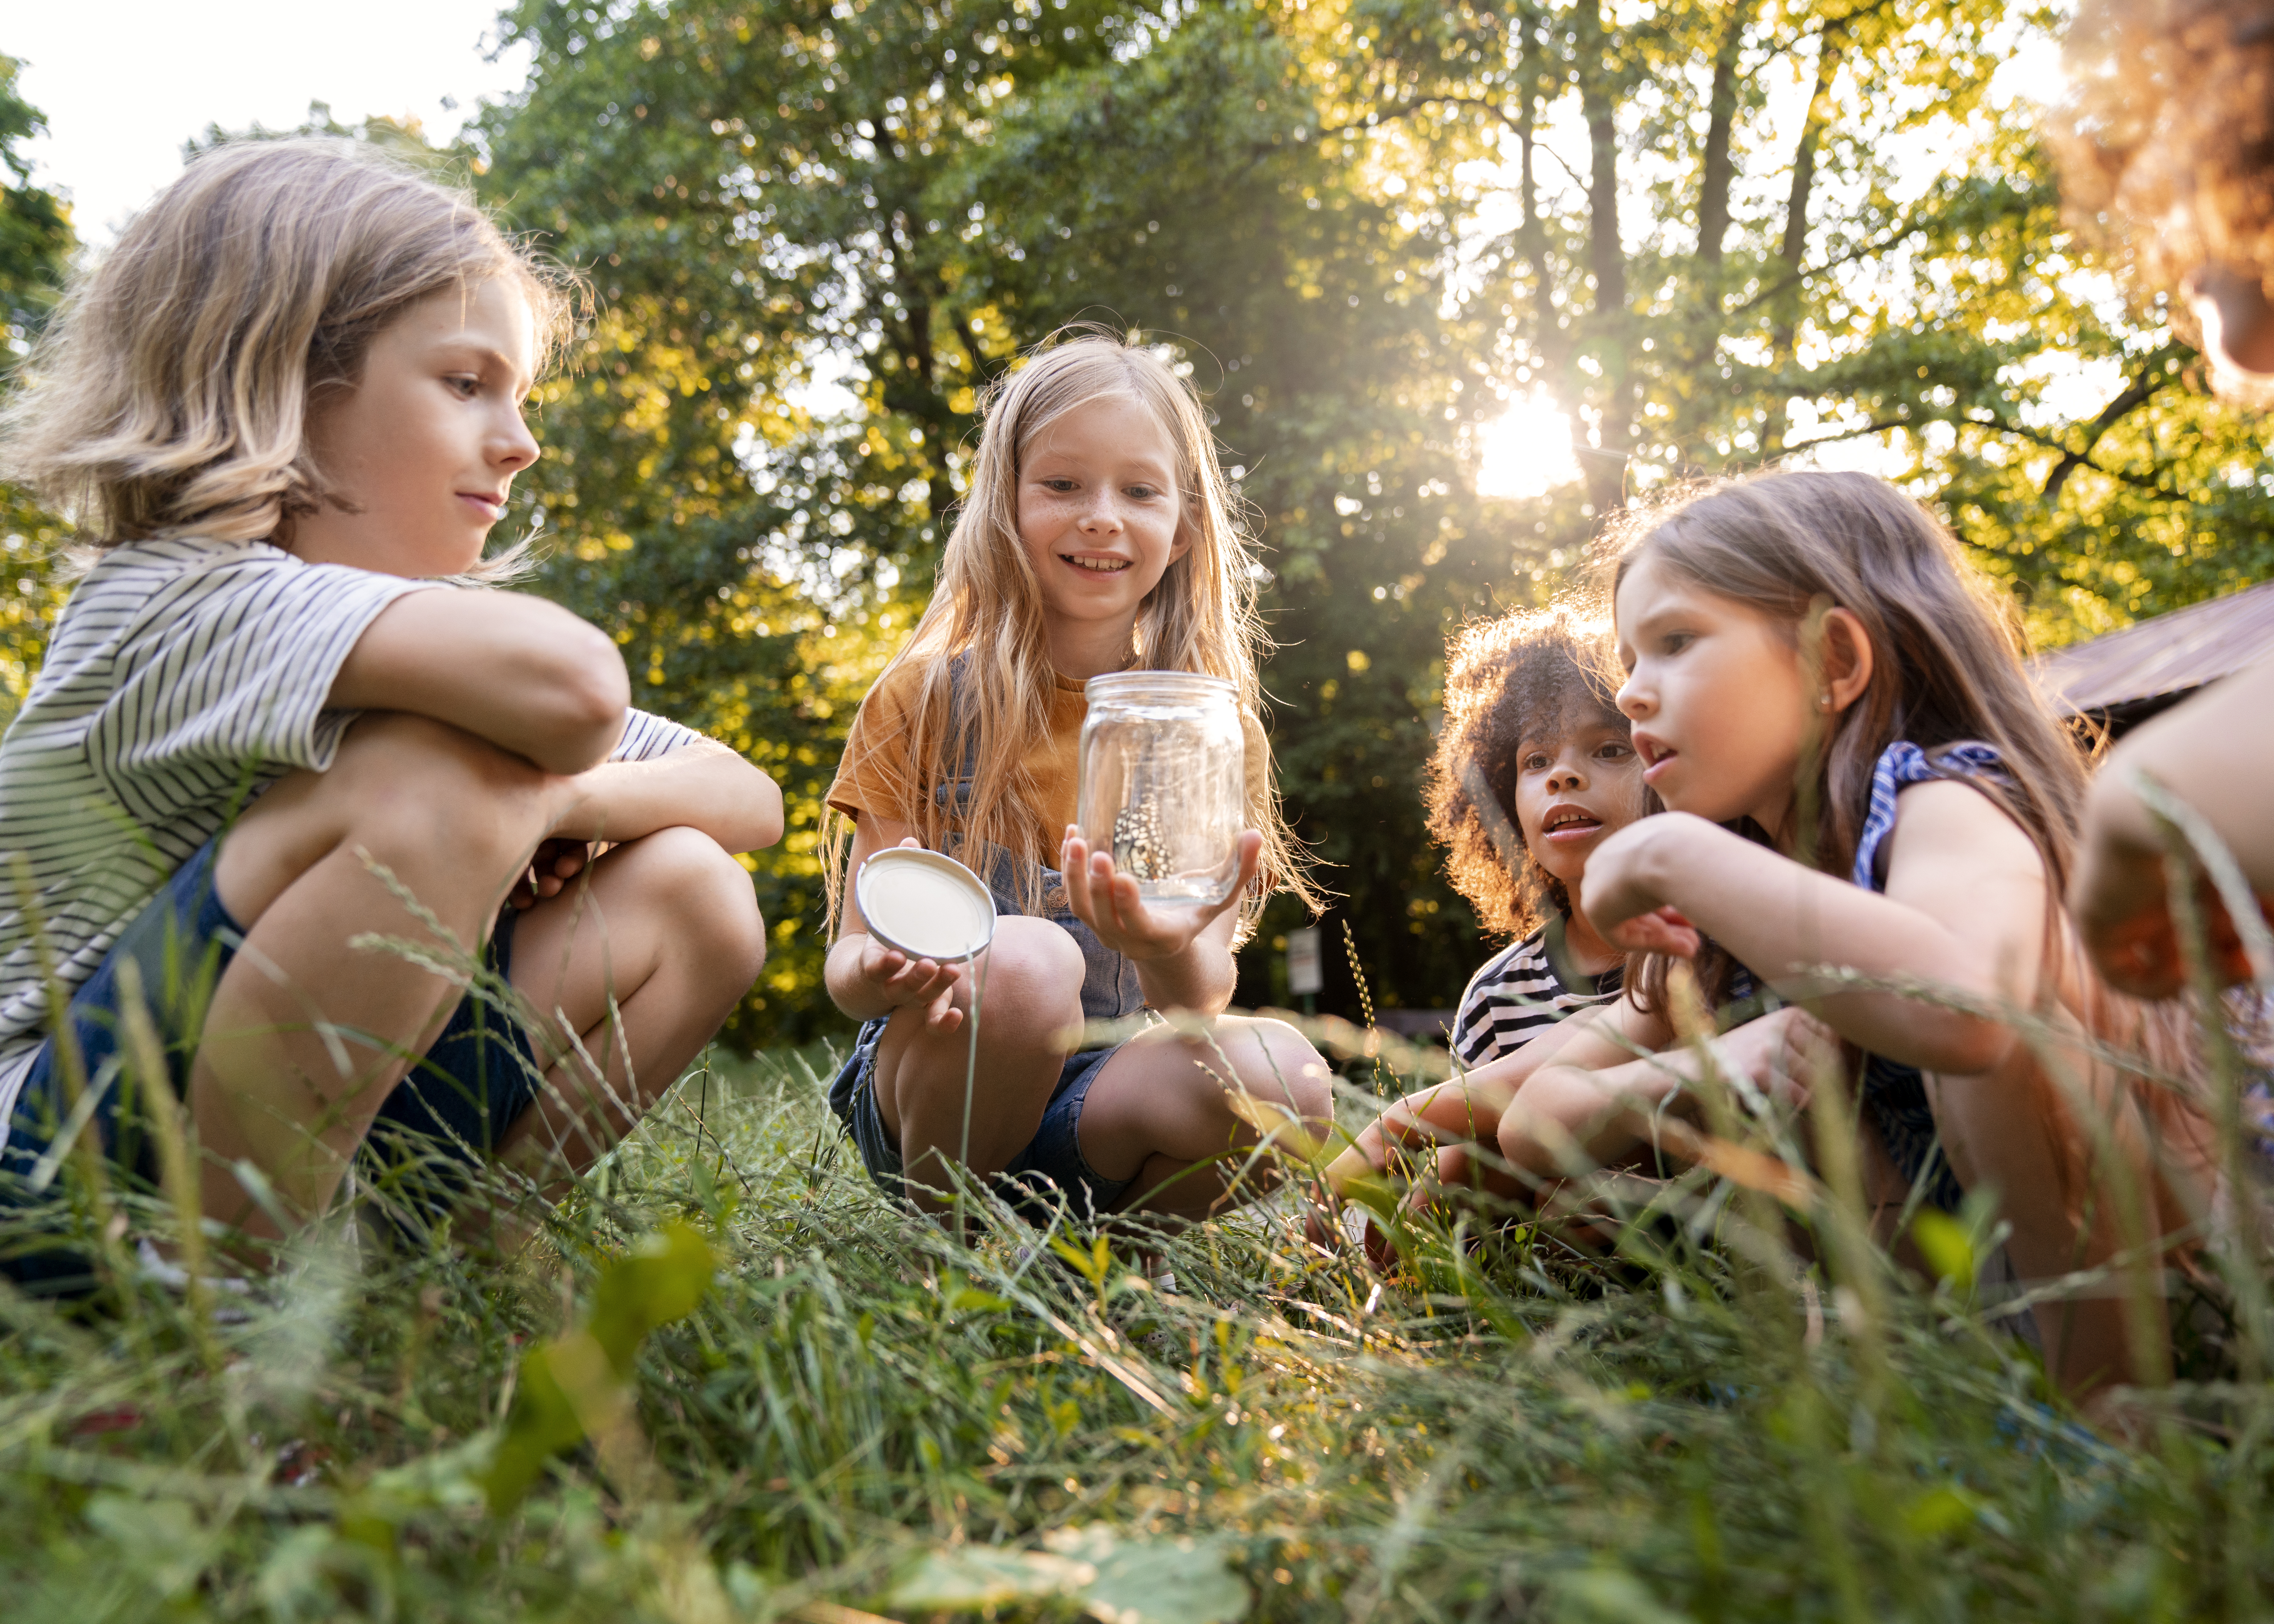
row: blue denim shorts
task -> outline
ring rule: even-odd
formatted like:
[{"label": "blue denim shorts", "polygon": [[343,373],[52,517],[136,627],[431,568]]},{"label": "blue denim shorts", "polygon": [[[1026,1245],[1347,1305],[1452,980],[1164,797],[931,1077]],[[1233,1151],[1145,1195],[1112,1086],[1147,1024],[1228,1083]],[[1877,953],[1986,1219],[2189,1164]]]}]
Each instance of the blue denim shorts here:
[{"label": "blue denim shorts", "polygon": [[[70,1019],[97,1102],[80,1133],[100,1145],[112,1173],[129,1187],[156,1188],[156,1148],[120,1077],[120,966],[134,962],[177,1097],[183,1096],[213,991],[243,940],[243,930],[218,898],[212,878],[217,842],[209,842],[183,865],[120,936],[102,962],[71,1000]],[[402,1192],[433,1217],[441,1214],[469,1168],[490,1154],[512,1123],[536,1100],[541,1074],[525,1032],[507,1013],[471,993],[456,1006],[440,1035],[383,1103],[368,1139],[363,1173],[381,1189],[416,1163]],[[0,1206],[22,1206],[34,1198],[26,1184],[69,1116],[64,1079],[52,1035],[34,1059],[0,1151]],[[85,1259],[50,1247],[0,1259],[0,1274],[52,1289],[85,1274]],[[508,975],[515,911],[502,911],[485,959],[499,978]]]},{"label": "blue denim shorts", "polygon": [[[1067,1057],[1034,1138],[996,1177],[1001,1192],[1014,1209],[1041,1225],[1056,1214],[1061,1192],[1078,1219],[1090,1222],[1113,1211],[1133,1181],[1109,1178],[1096,1171],[1081,1155],[1078,1140],[1079,1120],[1088,1095],[1104,1064],[1118,1051],[1118,1046],[1079,1051]],[[849,1130],[871,1179],[888,1194],[896,1198],[905,1194],[905,1170],[899,1145],[883,1122],[875,1090],[875,1058],[884,1021],[868,1022],[831,1091],[831,1103]]]}]

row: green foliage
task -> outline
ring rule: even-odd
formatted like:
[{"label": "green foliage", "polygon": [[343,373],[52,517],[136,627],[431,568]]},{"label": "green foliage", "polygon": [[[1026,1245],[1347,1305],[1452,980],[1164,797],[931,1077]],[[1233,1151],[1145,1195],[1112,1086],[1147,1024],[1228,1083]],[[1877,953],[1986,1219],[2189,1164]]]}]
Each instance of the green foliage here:
[{"label": "green foliage", "polygon": [[[602,304],[579,372],[547,394],[538,504],[559,543],[546,589],[617,632],[649,703],[722,733],[784,781],[793,834],[759,871],[776,951],[742,1035],[823,1030],[816,822],[852,706],[913,616],[962,475],[979,384],[1063,322],[1102,319],[1167,343],[1207,398],[1269,556],[1274,745],[1291,813],[1322,856],[1385,1007],[1447,1004],[1483,948],[1421,834],[1419,794],[1448,628],[1465,616],[1532,603],[1565,580],[1610,510],[1678,477],[1856,448],[1941,507],[2054,642],[2263,575],[2270,508],[2247,421],[2210,401],[2153,312],[2128,313],[2061,222],[2026,105],[1988,94],[1993,69],[2052,20],[1992,0],[1947,0],[1897,12],[1684,4],[1616,15],[1597,4],[1423,6],[1399,0],[1159,5],[1011,0],[948,11],[888,1],[696,0],[669,7],[523,4],[513,26],[537,53],[530,89],[477,132],[491,195],[594,276]],[[1472,494],[1480,426],[1533,395],[1570,414],[1581,477],[1521,502]],[[1284,1002],[1276,944],[1296,911],[1282,903],[1242,963],[1242,1002]],[[1327,1006],[1355,1012],[1358,989],[1331,954]]]},{"label": "green foliage", "polygon": [[62,269],[73,243],[69,209],[58,198],[30,184],[30,160],[19,145],[46,129],[43,116],[22,98],[15,86],[20,64],[14,59],[0,54],[0,323],[8,355],[0,364],[4,367],[39,324],[59,287]]},{"label": "green foliage", "polygon": [[549,1459],[568,1447],[605,1432],[621,1407],[640,1347],[652,1330],[693,1313],[710,1286],[716,1265],[704,1237],[682,1222],[670,1222],[601,1272],[588,1325],[531,1351],[522,1363],[515,1409],[481,1485],[493,1515],[516,1508]]},{"label": "green foliage", "polygon": [[[74,244],[68,207],[51,193],[29,184],[30,164],[19,144],[45,128],[41,115],[21,98],[14,86],[19,64],[0,55],[0,387],[4,386],[54,304]],[[18,486],[0,479],[0,728],[4,728],[27,692],[44,654],[47,635],[65,593],[59,576],[66,529]]]},{"label": "green foliage", "polygon": [[[1619,504],[1707,475],[1796,456],[1879,467],[1942,509],[2046,643],[2092,634],[2264,577],[2274,566],[2274,492],[2251,420],[2214,402],[2156,311],[2127,308],[2092,248],[2065,226],[2028,105],[1994,89],[1995,70],[2058,26],[2049,11],[1980,0],[1860,11],[1845,4],[1415,4],[1413,0],[991,0],[957,9],[882,0],[709,0],[606,5],[524,0],[506,27],[534,53],[531,82],[437,161],[470,176],[504,217],[590,274],[597,298],[571,369],[545,387],[526,512],[546,544],[539,588],[612,631],[644,703],[727,739],[783,784],[790,831],[752,870],[773,938],[765,976],[728,1031],[743,1046],[844,1029],[822,989],[821,807],[854,707],[917,612],[963,478],[980,387],[1056,327],[1080,319],[1143,329],[1191,370],[1268,550],[1273,743],[1291,815],[1318,851],[1382,1007],[1443,1007],[1487,948],[1423,834],[1419,800],[1449,630],[1464,618],[1533,604],[1572,581],[1593,534]],[[1570,418],[1577,474],[1523,500],[1474,494],[1482,431],[1514,402],[1542,402]],[[54,595],[17,557],[48,557],[56,527],[27,512],[11,522],[10,576],[35,583],[0,631],[0,680],[21,692]],[[1282,901],[1242,959],[1239,1001],[1284,1003],[1277,946],[1298,910]],[[1341,954],[1329,953],[1325,1007],[1356,1015],[1363,1002]],[[312,109],[311,127],[418,147],[393,125],[349,133]]]}]

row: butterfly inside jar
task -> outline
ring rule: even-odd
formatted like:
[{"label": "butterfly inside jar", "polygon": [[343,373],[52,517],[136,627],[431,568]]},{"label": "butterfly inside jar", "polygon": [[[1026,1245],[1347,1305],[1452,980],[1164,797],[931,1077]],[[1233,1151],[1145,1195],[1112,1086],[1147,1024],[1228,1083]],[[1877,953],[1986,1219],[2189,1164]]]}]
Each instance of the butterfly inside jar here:
[{"label": "butterfly inside jar", "polygon": [[1126,808],[1116,815],[1113,831],[1113,857],[1118,870],[1141,882],[1165,878],[1172,872],[1169,848],[1155,797],[1148,795],[1136,806]]}]

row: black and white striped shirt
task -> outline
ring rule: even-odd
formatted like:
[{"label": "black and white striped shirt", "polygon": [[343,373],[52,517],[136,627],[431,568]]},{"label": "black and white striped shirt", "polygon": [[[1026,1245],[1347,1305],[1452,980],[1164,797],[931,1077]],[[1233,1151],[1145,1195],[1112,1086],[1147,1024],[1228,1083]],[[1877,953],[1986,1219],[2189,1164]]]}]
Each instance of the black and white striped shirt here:
[{"label": "black and white striped shirt", "polygon": [[1620,966],[1590,977],[1573,962],[1564,942],[1564,920],[1557,914],[1534,932],[1503,950],[1480,967],[1464,991],[1454,1025],[1451,1048],[1465,1067],[1476,1067],[1499,1059],[1553,1025],[1582,1010],[1611,1002],[1620,992],[1623,971]]},{"label": "black and white striped shirt", "polygon": [[[55,629],[40,677],[0,743],[0,1144],[26,1075],[46,1034],[49,1006],[18,879],[26,872],[61,982],[73,992],[94,973],[118,935],[173,872],[216,833],[251,794],[291,770],[327,770],[354,714],[324,708],[339,668],[370,623],[395,598],[433,584],[337,565],[310,565],[269,545],[174,537],[109,550],[72,591]],[[629,761],[661,756],[697,736],[679,726],[635,710],[614,756]]]}]

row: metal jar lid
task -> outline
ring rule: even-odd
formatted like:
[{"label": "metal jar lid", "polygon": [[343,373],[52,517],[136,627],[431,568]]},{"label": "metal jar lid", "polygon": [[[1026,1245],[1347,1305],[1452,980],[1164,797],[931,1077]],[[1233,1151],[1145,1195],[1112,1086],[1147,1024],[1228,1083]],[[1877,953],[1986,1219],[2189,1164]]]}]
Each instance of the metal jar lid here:
[{"label": "metal jar lid", "polygon": [[993,896],[984,883],[966,866],[941,853],[909,847],[895,847],[876,853],[864,863],[855,880],[855,898],[869,933],[885,944],[913,958],[950,963],[968,960],[984,949],[990,941],[997,916]]}]

